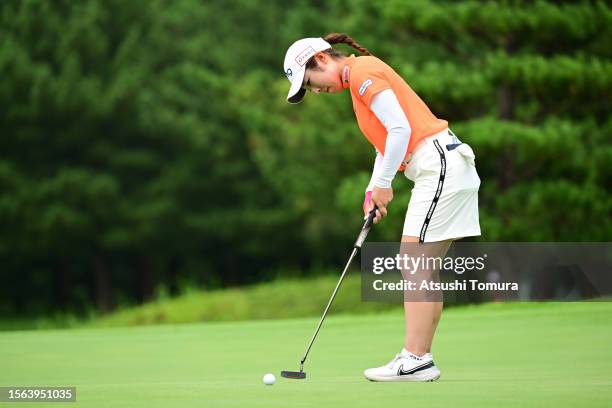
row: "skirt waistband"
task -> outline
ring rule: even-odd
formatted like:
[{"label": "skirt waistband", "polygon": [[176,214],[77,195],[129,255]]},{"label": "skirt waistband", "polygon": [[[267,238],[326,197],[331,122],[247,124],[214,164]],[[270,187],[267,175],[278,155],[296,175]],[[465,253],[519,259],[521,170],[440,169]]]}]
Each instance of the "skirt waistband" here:
[{"label": "skirt waistband", "polygon": [[434,140],[439,140],[441,144],[447,145],[445,144],[461,143],[451,130],[447,128],[439,132],[425,138],[421,141],[419,143],[413,152],[409,153],[407,160],[405,160],[402,164],[407,167],[410,163],[412,161],[423,152],[422,147],[427,144],[432,144]]}]

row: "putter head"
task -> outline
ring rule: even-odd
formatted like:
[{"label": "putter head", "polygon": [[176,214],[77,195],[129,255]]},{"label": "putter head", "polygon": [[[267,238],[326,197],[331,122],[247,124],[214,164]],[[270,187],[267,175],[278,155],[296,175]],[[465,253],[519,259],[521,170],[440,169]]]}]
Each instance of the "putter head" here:
[{"label": "putter head", "polygon": [[306,377],[306,373],[301,371],[281,371],[281,376],[290,379],[305,379]]}]

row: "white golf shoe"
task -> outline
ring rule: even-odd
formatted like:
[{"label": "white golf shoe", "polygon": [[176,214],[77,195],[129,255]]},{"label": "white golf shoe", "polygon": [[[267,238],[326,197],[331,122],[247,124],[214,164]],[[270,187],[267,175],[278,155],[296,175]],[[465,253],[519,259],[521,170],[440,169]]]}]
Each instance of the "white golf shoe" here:
[{"label": "white golf shoe", "polygon": [[396,355],[388,364],[380,367],[367,369],[364,372],[365,377],[371,381],[415,381],[424,382],[437,380],[440,376],[440,370],[435,366],[431,352],[419,357],[402,348],[401,353]]}]

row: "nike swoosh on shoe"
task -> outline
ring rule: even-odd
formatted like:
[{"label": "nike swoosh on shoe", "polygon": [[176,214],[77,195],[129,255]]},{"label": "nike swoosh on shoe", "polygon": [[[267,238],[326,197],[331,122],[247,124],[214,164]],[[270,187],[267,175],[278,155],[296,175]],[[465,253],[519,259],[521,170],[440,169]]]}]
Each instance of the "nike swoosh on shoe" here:
[{"label": "nike swoosh on shoe", "polygon": [[406,371],[403,370],[403,364],[399,366],[398,372],[398,376],[413,374],[419,371],[421,371],[430,368],[434,366],[434,362],[430,360],[430,362],[424,364],[420,366],[418,366]]}]

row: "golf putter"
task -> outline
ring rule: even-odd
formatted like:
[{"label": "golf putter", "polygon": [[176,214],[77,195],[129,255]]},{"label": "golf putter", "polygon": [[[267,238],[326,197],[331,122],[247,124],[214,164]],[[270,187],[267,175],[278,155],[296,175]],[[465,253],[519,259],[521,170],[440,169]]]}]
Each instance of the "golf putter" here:
[{"label": "golf putter", "polygon": [[366,238],[372,226],[378,208],[376,205],[373,210],[371,210],[362,228],[354,245],[352,253],[327,304],[323,312],[323,314],[314,332],[303,357],[300,362],[300,371],[281,371],[281,376],[290,379],[306,379],[306,374],[303,369],[306,359],[331,305],[337,293],[347,271],[353,259],[358,252]]}]

